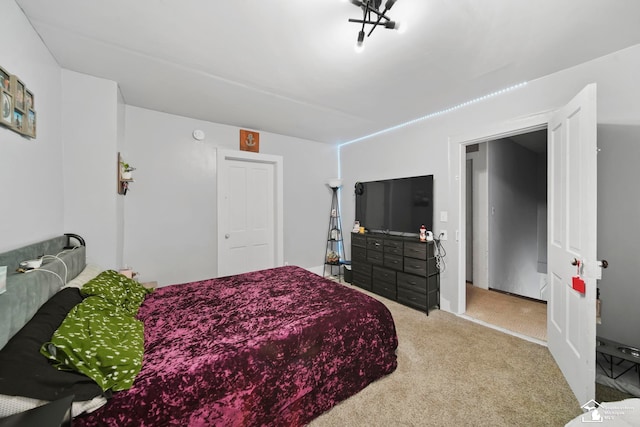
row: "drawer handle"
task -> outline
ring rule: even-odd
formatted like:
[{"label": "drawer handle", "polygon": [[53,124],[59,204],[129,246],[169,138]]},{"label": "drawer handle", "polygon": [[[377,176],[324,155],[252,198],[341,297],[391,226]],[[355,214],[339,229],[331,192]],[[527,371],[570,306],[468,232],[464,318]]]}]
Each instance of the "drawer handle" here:
[{"label": "drawer handle", "polygon": [[421,265],[412,265],[411,268],[415,268],[416,269],[421,268]]},{"label": "drawer handle", "polygon": [[413,286],[417,285],[417,283],[413,281],[410,281],[409,284],[411,285],[415,285]]}]

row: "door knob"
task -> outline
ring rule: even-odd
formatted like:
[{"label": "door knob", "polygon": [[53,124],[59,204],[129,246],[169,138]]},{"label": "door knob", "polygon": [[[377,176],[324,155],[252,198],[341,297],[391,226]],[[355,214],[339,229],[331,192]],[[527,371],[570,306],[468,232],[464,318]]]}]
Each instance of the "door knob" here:
[{"label": "door knob", "polygon": [[225,239],[229,239],[230,238],[230,234],[226,233],[228,234],[225,234]]},{"label": "door knob", "polygon": [[608,266],[608,261],[606,260],[600,260],[602,261],[598,261],[598,265],[603,268],[607,268]]}]

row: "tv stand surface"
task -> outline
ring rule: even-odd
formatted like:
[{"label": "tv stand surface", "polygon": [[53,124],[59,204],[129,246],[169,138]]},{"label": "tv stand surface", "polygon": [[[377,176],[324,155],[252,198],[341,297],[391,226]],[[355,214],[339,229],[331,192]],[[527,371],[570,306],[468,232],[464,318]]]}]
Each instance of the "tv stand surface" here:
[{"label": "tv stand surface", "polygon": [[419,233],[401,232],[390,231],[386,234],[393,236],[407,237],[418,238],[419,240]]},{"label": "tv stand surface", "polygon": [[[422,242],[417,235],[410,233],[394,234],[387,233],[351,233],[351,248],[352,284],[408,306],[428,313],[430,308],[439,307],[439,272],[436,266],[434,252],[434,242]],[[407,236],[402,234],[412,234]]]}]

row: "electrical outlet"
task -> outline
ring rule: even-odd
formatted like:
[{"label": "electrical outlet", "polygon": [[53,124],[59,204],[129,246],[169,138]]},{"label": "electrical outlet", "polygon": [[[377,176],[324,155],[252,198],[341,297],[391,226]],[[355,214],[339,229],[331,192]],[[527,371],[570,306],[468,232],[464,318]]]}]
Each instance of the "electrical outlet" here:
[{"label": "electrical outlet", "polygon": [[441,230],[439,234],[439,239],[443,241],[446,241],[448,238],[448,234],[446,230]]}]

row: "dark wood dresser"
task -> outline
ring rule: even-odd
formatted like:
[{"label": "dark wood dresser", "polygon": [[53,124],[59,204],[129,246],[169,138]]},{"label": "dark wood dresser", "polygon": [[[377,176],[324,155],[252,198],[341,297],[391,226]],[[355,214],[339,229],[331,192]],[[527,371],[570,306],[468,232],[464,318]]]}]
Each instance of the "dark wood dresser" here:
[{"label": "dark wood dresser", "polygon": [[402,304],[428,313],[431,308],[439,308],[439,272],[436,266],[435,249],[434,242],[422,242],[416,237],[405,237],[386,234],[368,233],[351,233],[351,244],[352,284]]}]

